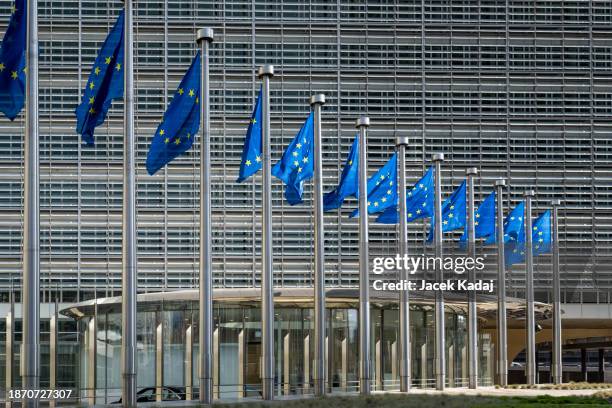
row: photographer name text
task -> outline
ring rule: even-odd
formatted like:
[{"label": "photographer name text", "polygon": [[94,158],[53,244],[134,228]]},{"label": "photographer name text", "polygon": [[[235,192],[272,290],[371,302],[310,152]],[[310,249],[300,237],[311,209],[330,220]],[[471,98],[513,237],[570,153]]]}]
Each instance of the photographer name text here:
[{"label": "photographer name text", "polygon": [[490,293],[494,293],[494,284],[493,280],[478,280],[471,282],[466,279],[461,279],[453,280],[449,279],[439,282],[424,280],[413,280],[385,281],[380,279],[373,281],[373,289],[381,291],[431,291],[460,292],[468,292],[473,291],[477,292]]}]

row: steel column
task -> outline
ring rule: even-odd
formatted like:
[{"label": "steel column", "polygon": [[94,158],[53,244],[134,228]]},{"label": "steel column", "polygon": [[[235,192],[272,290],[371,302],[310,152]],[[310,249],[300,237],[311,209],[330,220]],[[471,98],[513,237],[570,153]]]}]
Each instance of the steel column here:
[{"label": "steel column", "polygon": [[[399,310],[399,336],[400,354],[399,358],[400,364],[400,392],[409,392],[411,385],[411,354],[410,331],[410,298],[408,289],[400,291]],[[403,258],[408,252],[408,229],[407,225],[406,180],[406,148],[409,142],[408,137],[397,137],[396,142],[399,158],[399,183],[398,187],[399,213],[399,253]],[[400,280],[406,282],[410,279],[410,275],[407,269],[403,268],[401,272]]]},{"label": "steel column", "polygon": [[[39,66],[38,19],[38,0],[27,0],[27,9],[26,91],[25,131],[24,146],[24,215],[23,238],[23,283],[22,294],[23,316],[23,376],[22,380],[23,388],[27,390],[39,390],[40,374],[40,255],[39,206],[40,188],[39,165],[39,112],[38,108],[39,94],[38,70]],[[35,407],[39,405],[37,399],[25,400],[25,407]]]},{"label": "steel column", "polygon": [[125,0],[124,57],[124,130],[123,197],[122,230],[123,247],[122,254],[122,375],[123,382],[122,393],[122,404],[126,407],[134,407],[136,403],[136,324],[137,282],[136,189],[135,150],[136,138],[134,128],[134,100],[133,77],[133,0]]},{"label": "steel column", "polygon": [[369,280],[368,217],[367,167],[367,147],[366,143],[367,129],[371,123],[369,117],[361,117],[356,122],[356,126],[359,131],[359,204],[359,362],[359,382],[361,395],[368,395],[371,391],[371,369],[370,318]]},{"label": "steel column", "polygon": [[525,203],[524,223],[525,227],[525,257],[526,273],[525,277],[526,283],[526,299],[527,305],[526,328],[526,376],[527,384],[531,385],[536,384],[536,359],[535,322],[534,299],[533,276],[532,228],[532,200],[535,195],[535,191],[529,190],[524,193]]},{"label": "steel column", "polygon": [[[436,390],[444,390],[446,378],[445,322],[445,311],[443,290],[435,290],[435,358],[434,365]],[[444,160],[444,156],[441,152],[432,156],[435,167],[435,207],[434,211],[435,219],[434,231],[435,253],[436,259],[442,259],[443,253],[442,226],[442,219],[441,178],[441,164]],[[436,266],[435,275],[435,280],[439,283],[443,282],[443,271],[440,262],[435,262]]]},{"label": "steel column", "polygon": [[315,340],[313,381],[315,395],[320,396],[324,395],[326,390],[325,361],[325,324],[326,320],[325,299],[325,275],[324,252],[324,232],[323,199],[322,160],[322,141],[321,110],[325,100],[325,94],[315,94],[309,100],[314,113],[314,193],[315,215],[314,223],[315,241],[315,263],[314,284]]},{"label": "steel column", "polygon": [[210,146],[210,85],[209,74],[210,66],[209,55],[210,45],[215,37],[212,28],[202,28],[197,31],[196,40],[200,48],[201,60],[200,94],[201,104],[202,136],[200,142],[200,231],[199,276],[199,340],[200,344],[199,365],[199,402],[206,404],[211,404],[213,400],[212,362],[213,302],[212,251],[211,181]]},{"label": "steel column", "polygon": [[496,208],[496,241],[497,245],[498,283],[498,294],[497,325],[498,329],[497,344],[497,352],[498,360],[497,364],[499,385],[505,388],[508,384],[507,345],[507,324],[506,301],[505,253],[503,223],[504,225],[503,202],[503,191],[506,186],[506,179],[498,179],[495,183],[497,199]]},{"label": "steel column", "polygon": [[272,213],[271,190],[271,165],[270,142],[270,79],[274,74],[274,67],[270,65],[264,65],[258,69],[258,75],[262,82],[262,150],[263,158],[262,179],[263,183],[262,210],[262,274],[261,278],[262,324],[262,395],[264,400],[272,400],[274,396],[274,323],[272,244]]},{"label": "steel column", "polygon": [[560,277],[559,248],[559,244],[558,231],[559,227],[558,218],[558,209],[561,204],[560,200],[554,200],[551,202],[552,208],[552,270],[553,274],[552,278],[553,282],[553,346],[552,351],[553,357],[552,362],[553,380],[554,384],[560,384],[563,382],[562,373],[562,333],[561,310]]},{"label": "steel column", "polygon": [[[478,321],[476,295],[475,291],[468,291],[468,382],[469,388],[474,389],[478,387]],[[468,189],[467,200],[467,220],[468,224],[467,229],[468,235],[467,239],[468,251],[468,257],[475,259],[476,255],[475,240],[475,219],[474,190],[474,178],[478,173],[478,168],[468,168],[466,171]],[[476,269],[473,268],[468,271],[468,281],[472,283],[476,283]]]}]

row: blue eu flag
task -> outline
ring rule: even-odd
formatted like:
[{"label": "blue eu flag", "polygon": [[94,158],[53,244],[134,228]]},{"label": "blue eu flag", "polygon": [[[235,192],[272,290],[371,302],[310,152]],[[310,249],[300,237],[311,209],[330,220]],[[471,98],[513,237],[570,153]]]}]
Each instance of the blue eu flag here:
[{"label": "blue eu flag", "polygon": [[[507,216],[504,222],[504,235],[505,263],[506,267],[509,267],[524,260],[525,242],[524,213],[525,206],[524,202],[520,202]],[[486,244],[496,243],[496,234],[493,234],[487,239]]]},{"label": "blue eu flag", "polygon": [[262,168],[262,138],[261,127],[262,115],[261,92],[261,88],[257,97],[255,107],[251,116],[248,129],[245,138],[245,140],[237,182],[239,183],[245,180],[249,177],[254,174]]},{"label": "blue eu flag", "polygon": [[14,4],[11,8],[11,16],[9,24],[0,47],[0,111],[4,113],[10,120],[14,120],[23,107],[25,99],[25,91],[26,85],[25,81],[26,69],[25,65],[26,51],[26,34],[27,23],[26,0],[15,0]]},{"label": "blue eu flag", "polygon": [[[524,228],[523,224],[525,206],[524,202],[520,202],[507,216],[504,221],[503,227],[504,231],[504,242],[508,242],[511,238],[516,239],[520,232],[521,228]],[[485,242],[487,245],[496,243],[496,234],[491,234]]]},{"label": "blue eu flag", "polygon": [[547,253],[551,251],[551,214],[550,210],[547,210],[537,218],[532,227],[532,233],[533,255],[538,255]]},{"label": "blue eu flag", "polygon": [[[496,192],[494,191],[488,195],[475,212],[474,216],[475,238],[483,238],[488,237],[495,233],[496,209]],[[464,231],[464,232],[460,238],[460,243],[465,243],[467,239],[467,222]]]},{"label": "blue eu flag", "polygon": [[[466,224],[466,182],[465,179],[462,183],[442,205],[442,232],[446,232],[461,228],[463,228]],[[430,231],[428,238],[428,242],[432,242],[434,233],[435,217],[432,216],[432,221]]]},{"label": "blue eu flag", "polygon": [[283,181],[285,184],[285,197],[291,206],[302,202],[303,188],[304,181],[314,176],[314,168],[313,164],[314,156],[314,134],[313,130],[314,122],[314,114],[311,112],[300,130],[291,143],[285,151],[280,161],[275,164],[272,169],[272,174]]},{"label": "blue eu flag", "polygon": [[341,207],[345,198],[351,196],[358,197],[358,169],[359,147],[359,136],[357,135],[354,140],[340,178],[339,185],[333,190],[325,194],[323,198],[324,206],[324,211],[329,211]]},{"label": "blue eu flag", "polygon": [[180,83],[164,115],[161,123],[158,127],[151,143],[147,158],[146,165],[148,173],[152,175],[175,158],[190,149],[200,125],[200,89],[201,57],[199,51],[193,60],[192,64]]},{"label": "blue eu flag", "polygon": [[[417,219],[431,217],[434,209],[434,167],[432,166],[427,171],[423,177],[406,193],[407,222],[411,222]],[[399,220],[397,205],[386,209],[376,220],[377,223],[388,224],[397,224]]]},{"label": "blue eu flag", "polygon": [[88,145],[94,145],[94,131],[96,127],[103,123],[113,100],[123,98],[124,86],[124,74],[123,70],[124,50],[124,41],[123,37],[124,27],[124,11],[122,10],[114,26],[108,35],[100,50],[88,79],[81,104],[76,108],[77,124],[77,133],[81,134],[84,142]]},{"label": "blue eu flag", "polygon": [[[395,152],[387,163],[381,168],[369,179],[367,184],[368,196],[368,214],[381,212],[388,208],[396,205],[398,197],[396,184],[397,176],[397,155]],[[359,211],[357,208],[349,217],[354,217],[359,215]]]},{"label": "blue eu flag", "polygon": [[[535,256],[547,253],[551,251],[551,215],[550,210],[547,210],[534,221],[532,228],[532,254]],[[525,241],[525,236],[526,232],[523,223],[520,230],[514,235],[509,238],[505,246],[506,252],[506,266],[509,267],[514,264],[524,262],[526,246]]]},{"label": "blue eu flag", "polygon": [[513,264],[520,263],[524,261],[525,249],[525,232],[524,223],[521,222],[518,230],[512,235],[505,236],[506,241],[504,245],[505,251],[505,264],[507,268],[511,267]]}]

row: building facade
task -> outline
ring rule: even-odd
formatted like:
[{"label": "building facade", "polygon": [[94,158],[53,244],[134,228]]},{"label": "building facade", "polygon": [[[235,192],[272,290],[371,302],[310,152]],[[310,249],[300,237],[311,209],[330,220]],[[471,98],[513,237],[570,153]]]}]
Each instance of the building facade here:
[{"label": "building facade", "polygon": [[[333,189],[355,133],[354,120],[364,113],[371,117],[368,152],[370,174],[383,165],[393,152],[395,136],[408,136],[408,182],[419,180],[434,152],[444,152],[443,191],[446,196],[463,180],[466,167],[477,166],[482,173],[475,194],[478,202],[492,190],[495,178],[508,178],[507,211],[521,199],[524,189],[535,189],[534,216],[548,207],[551,199],[562,199],[560,230],[563,303],[611,308],[612,296],[612,93],[612,7],[609,1],[389,1],[169,0],[135,2],[135,78],[137,150],[138,288],[143,293],[198,287],[199,143],[155,176],[148,176],[144,166],[148,146],[172,94],[196,51],[195,30],[203,26],[213,27],[216,37],[211,50],[213,240],[215,285],[220,288],[260,286],[260,174],[242,184],[236,183],[243,140],[259,83],[254,70],[264,63],[274,64],[277,74],[272,80],[272,158],[278,159],[309,112],[308,99],[312,93],[326,93],[328,103],[323,107],[324,179],[326,191]],[[115,102],[104,125],[97,128],[95,148],[80,144],[74,113],[99,48],[123,4],[119,1],[64,1],[40,2],[41,272],[43,315],[49,316],[55,306],[118,295],[121,287],[122,103]],[[24,116],[12,122],[0,118],[0,264],[1,318],[8,313],[11,292],[19,304],[23,210],[23,146]],[[309,287],[312,281],[313,247],[312,186],[307,182],[304,205],[290,207],[283,199],[280,181],[273,184],[274,274],[277,287]],[[355,287],[358,275],[358,221],[347,217],[357,204],[352,198],[340,211],[325,215],[327,285],[334,287]],[[393,255],[398,251],[394,227],[371,224],[371,256]],[[536,301],[550,302],[551,275],[549,255],[536,258]],[[428,223],[410,223],[409,246],[416,254],[432,251],[424,244]],[[508,274],[509,295],[524,298],[524,269],[518,264]],[[7,26],[11,0],[0,0],[0,30]],[[79,343],[77,325],[65,320],[66,334]],[[493,256],[482,278],[495,278]],[[455,251],[456,233],[444,236],[451,251]],[[478,244],[478,252],[494,254],[494,249]]]}]

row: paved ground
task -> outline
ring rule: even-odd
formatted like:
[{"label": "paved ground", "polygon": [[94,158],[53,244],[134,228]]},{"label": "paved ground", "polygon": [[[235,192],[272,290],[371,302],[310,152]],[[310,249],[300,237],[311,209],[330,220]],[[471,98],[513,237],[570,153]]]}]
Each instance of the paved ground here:
[{"label": "paved ground", "polygon": [[[578,390],[557,390],[535,389],[506,389],[491,387],[480,387],[474,390],[466,388],[448,388],[444,391],[439,391],[432,389],[415,389],[410,392],[410,394],[456,395],[466,395],[475,396],[479,395],[484,396],[516,396],[523,397],[547,395],[555,397],[572,396],[591,396],[602,389]],[[392,394],[396,392],[388,392]],[[373,393],[378,395],[378,392]]]},{"label": "paved ground", "polygon": [[[414,389],[408,394],[413,397],[411,398],[412,402],[423,401],[429,401],[429,399],[422,400],[428,396],[434,397],[431,402],[441,399],[445,401],[454,400],[462,401],[462,398],[456,399],[452,397],[464,396],[469,397],[464,401],[472,400],[476,397],[483,397],[485,401],[489,397],[536,397],[540,396],[561,397],[571,397],[590,396],[601,390],[597,389],[581,390],[558,390],[536,389],[504,389],[492,387],[479,387],[478,389],[458,388],[448,388],[444,391],[439,391],[432,389]],[[220,404],[234,404],[241,405],[247,403],[254,403],[257,407],[266,406],[277,406],[282,405],[283,401],[308,400],[315,398],[311,395],[292,395],[284,397],[276,397],[275,401],[271,403],[267,403],[258,398],[229,399],[221,401],[215,401],[215,405]],[[137,405],[140,407],[201,407],[197,401],[179,401],[175,402],[147,403]],[[371,395],[383,397],[386,395],[390,397],[398,397],[405,394],[395,391],[374,391]],[[359,394],[355,392],[336,392],[327,395],[330,397],[357,397]],[[61,406],[80,407],[89,407],[84,404],[70,404]],[[105,405],[96,405],[96,407],[102,407]]]}]

